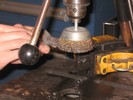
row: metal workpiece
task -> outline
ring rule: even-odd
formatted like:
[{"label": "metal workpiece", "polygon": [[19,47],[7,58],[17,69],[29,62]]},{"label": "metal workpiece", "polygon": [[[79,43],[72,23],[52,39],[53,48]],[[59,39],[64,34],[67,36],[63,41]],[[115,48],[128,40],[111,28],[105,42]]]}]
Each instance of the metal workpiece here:
[{"label": "metal workpiece", "polygon": [[59,43],[58,45],[59,39],[58,38],[52,37],[48,31],[46,30],[45,29],[44,34],[42,37],[41,41],[47,45],[52,46],[50,47],[58,48]]},{"label": "metal workpiece", "polygon": [[73,23],[78,20],[78,22],[79,24],[80,20],[86,16],[87,9],[87,5],[88,7],[90,3],[90,0],[65,0],[63,1],[65,6],[66,6],[66,12],[67,14],[71,19]]}]

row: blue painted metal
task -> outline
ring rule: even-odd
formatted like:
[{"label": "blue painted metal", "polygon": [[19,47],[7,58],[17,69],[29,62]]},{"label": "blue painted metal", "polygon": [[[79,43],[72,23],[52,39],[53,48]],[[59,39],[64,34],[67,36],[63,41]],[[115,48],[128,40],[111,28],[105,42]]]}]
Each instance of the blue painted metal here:
[{"label": "blue painted metal", "polygon": [[[84,20],[83,26],[87,27],[90,31],[92,35],[92,36],[101,35],[102,33],[102,28],[103,22],[104,22],[111,18],[115,16],[115,13],[114,4],[113,0],[91,0],[91,3],[89,7],[88,6],[87,18],[86,16]],[[29,25],[34,26],[36,21],[36,16],[28,16],[19,14],[15,14],[3,12],[0,12],[0,22],[5,23],[13,24],[20,23],[24,24],[25,25]],[[66,22],[54,20],[48,19],[47,20],[45,23],[45,25],[53,35],[58,37],[62,31],[65,27],[72,26],[72,23],[70,22]],[[11,1],[22,2],[24,3],[37,4],[41,5],[42,1],[43,0],[9,0]],[[64,0],[51,0],[52,2],[51,6],[64,7],[63,3],[61,2]]]}]

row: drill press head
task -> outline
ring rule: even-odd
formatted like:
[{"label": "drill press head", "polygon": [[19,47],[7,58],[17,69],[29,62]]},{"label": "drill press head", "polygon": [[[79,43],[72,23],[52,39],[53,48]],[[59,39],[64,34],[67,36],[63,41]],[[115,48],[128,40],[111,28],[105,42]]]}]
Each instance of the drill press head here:
[{"label": "drill press head", "polygon": [[90,33],[86,28],[82,27],[78,27],[78,23],[82,20],[81,19],[85,17],[87,9],[87,7],[90,3],[90,1],[88,0],[64,0],[64,3],[66,7],[66,12],[68,16],[72,21],[74,23],[74,27],[69,27],[64,29],[59,40],[59,49],[67,52],[78,53],[84,53],[89,51],[93,49],[93,44]]}]

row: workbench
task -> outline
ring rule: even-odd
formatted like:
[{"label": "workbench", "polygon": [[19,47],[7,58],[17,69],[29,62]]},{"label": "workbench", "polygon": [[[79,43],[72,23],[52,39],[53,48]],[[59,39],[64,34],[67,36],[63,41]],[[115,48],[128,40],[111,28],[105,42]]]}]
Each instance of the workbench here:
[{"label": "workbench", "polygon": [[[35,65],[33,69],[24,75],[3,85],[0,86],[0,100],[132,100],[133,96],[133,74],[128,72],[119,72],[108,74],[104,76],[99,75],[94,77],[87,76],[87,75],[83,73],[89,73],[83,64],[83,66],[85,70],[84,71],[79,68],[76,69],[79,69],[81,74],[80,75],[86,76],[89,78],[88,79],[84,81],[76,80],[68,78],[48,74],[47,71],[50,70],[57,70],[61,72],[69,72],[74,73],[75,68],[74,63],[74,61],[70,59],[50,58],[51,59],[43,60],[42,58],[42,61],[41,66]],[[68,91],[71,93],[70,95],[66,93],[66,95],[64,91]]]}]

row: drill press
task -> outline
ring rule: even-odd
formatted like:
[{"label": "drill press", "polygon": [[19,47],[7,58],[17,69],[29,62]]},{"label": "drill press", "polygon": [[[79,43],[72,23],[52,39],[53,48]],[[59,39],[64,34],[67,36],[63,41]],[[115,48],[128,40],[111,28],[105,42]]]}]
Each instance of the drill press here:
[{"label": "drill press", "polygon": [[93,44],[91,38],[90,33],[87,29],[83,27],[79,27],[78,24],[79,23],[82,21],[80,20],[86,16],[87,7],[90,3],[90,0],[64,0],[64,4],[66,7],[66,12],[68,16],[74,24],[74,26],[72,27],[68,27],[64,29],[59,40],[59,49],[67,52],[80,53],[88,52],[89,51],[93,49]]},{"label": "drill press", "polygon": [[[65,28],[62,33],[60,38],[58,40],[58,48],[66,52],[79,53],[84,53],[89,51],[93,49],[93,45],[91,37],[89,32],[86,28],[82,27],[79,27],[78,24],[81,20],[81,19],[85,17],[87,9],[87,7],[90,3],[90,1],[88,0],[63,0],[64,3],[66,7],[66,11],[67,15],[68,15],[74,24],[74,26]],[[21,47],[19,51],[19,57],[21,62],[26,65],[32,65],[36,63],[39,59],[40,58],[40,54],[38,48],[36,46],[37,42],[39,38],[40,33],[45,17],[50,4],[50,0],[44,0],[40,14],[38,17],[32,37],[29,44],[26,44]]]}]

